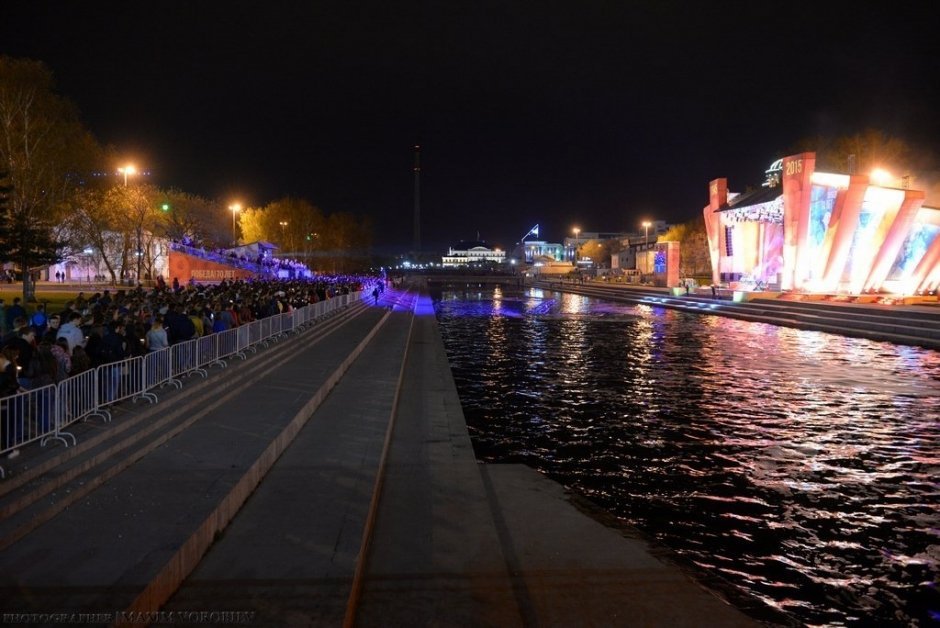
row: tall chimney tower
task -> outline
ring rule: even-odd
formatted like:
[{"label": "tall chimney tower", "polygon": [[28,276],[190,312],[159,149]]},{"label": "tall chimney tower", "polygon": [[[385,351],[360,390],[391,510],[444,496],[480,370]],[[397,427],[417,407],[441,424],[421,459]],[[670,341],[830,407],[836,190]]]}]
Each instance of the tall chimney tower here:
[{"label": "tall chimney tower", "polygon": [[414,161],[414,214],[413,235],[414,239],[413,244],[414,253],[417,255],[421,250],[420,215],[420,154],[421,146],[415,144],[414,149],[415,154]]}]

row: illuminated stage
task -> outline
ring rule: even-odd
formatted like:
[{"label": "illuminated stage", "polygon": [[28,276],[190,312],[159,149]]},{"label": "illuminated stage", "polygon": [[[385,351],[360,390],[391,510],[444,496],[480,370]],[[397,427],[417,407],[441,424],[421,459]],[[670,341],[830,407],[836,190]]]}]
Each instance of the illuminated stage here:
[{"label": "illuminated stage", "polygon": [[873,184],[868,175],[849,175],[815,172],[816,153],[805,153],[784,158],[768,170],[768,182],[759,190],[738,195],[728,193],[727,178],[714,179],[709,185],[710,201],[704,210],[714,281],[742,290],[769,290],[808,295],[913,295],[936,292],[940,277],[940,209],[923,206],[925,192]]}]

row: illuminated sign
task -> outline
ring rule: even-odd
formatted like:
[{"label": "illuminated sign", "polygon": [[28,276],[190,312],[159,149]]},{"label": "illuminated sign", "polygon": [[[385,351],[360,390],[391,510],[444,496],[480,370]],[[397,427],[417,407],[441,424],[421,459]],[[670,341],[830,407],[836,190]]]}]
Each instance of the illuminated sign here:
[{"label": "illuminated sign", "polygon": [[661,249],[660,249],[655,252],[654,257],[654,273],[666,273],[666,251]]},{"label": "illuminated sign", "polygon": [[765,172],[766,178],[762,186],[772,188],[780,184],[780,174],[783,170],[783,159],[781,158],[773,162]]}]

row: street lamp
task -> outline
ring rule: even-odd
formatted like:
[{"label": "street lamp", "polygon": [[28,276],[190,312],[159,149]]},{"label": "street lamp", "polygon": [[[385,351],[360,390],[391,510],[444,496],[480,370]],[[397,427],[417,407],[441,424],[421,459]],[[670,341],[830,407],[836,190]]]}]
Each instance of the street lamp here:
[{"label": "street lamp", "polygon": [[645,221],[641,223],[645,230],[645,244],[649,245],[648,244],[648,232],[651,225],[653,224],[649,221]]},{"label": "street lamp", "polygon": [[575,247],[573,256],[573,260],[575,265],[577,264],[578,253],[579,241],[579,235],[581,231],[579,227],[574,227],[573,232],[575,236]]},{"label": "street lamp", "polygon": [[236,219],[237,213],[243,208],[238,202],[233,204],[228,207],[233,213],[233,227],[232,231],[233,235],[233,245],[237,244],[236,231]]},{"label": "street lamp", "polygon": [[282,230],[282,243],[281,241],[282,246],[285,246],[286,244],[285,240],[286,238],[285,232],[289,222],[283,220],[278,222]]},{"label": "street lamp", "polygon": [[[136,271],[137,281],[139,284],[141,277],[142,247],[142,218],[138,217],[136,231],[137,238],[136,249]],[[138,174],[136,167],[132,164],[127,164],[117,169],[118,173],[123,175],[123,185],[127,188],[128,180],[128,176],[132,176]]]},{"label": "street lamp", "polygon": [[138,174],[135,166],[131,164],[126,165],[126,166],[118,168],[118,172],[123,175],[123,182],[125,187],[127,186],[128,178],[130,174],[132,176]]}]

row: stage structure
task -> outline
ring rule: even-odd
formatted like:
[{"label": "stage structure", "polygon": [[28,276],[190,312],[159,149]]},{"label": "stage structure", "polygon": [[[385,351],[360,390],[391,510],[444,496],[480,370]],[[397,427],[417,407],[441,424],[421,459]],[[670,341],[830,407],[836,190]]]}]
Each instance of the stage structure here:
[{"label": "stage structure", "polygon": [[726,283],[741,290],[760,289],[832,294],[887,293],[905,295],[921,294],[937,290],[940,279],[940,209],[923,206],[925,195],[924,191],[874,184],[869,176],[815,172],[816,153],[808,152],[779,159],[770,168],[763,188],[742,194],[729,193],[727,179],[717,178],[709,183],[709,204],[703,208],[715,283]]}]

